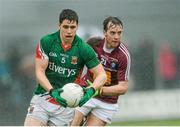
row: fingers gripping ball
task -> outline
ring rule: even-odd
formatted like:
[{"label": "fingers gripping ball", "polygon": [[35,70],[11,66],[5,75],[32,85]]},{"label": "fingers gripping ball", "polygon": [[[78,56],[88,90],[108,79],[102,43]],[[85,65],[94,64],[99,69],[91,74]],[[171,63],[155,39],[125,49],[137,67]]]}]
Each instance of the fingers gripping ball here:
[{"label": "fingers gripping ball", "polygon": [[63,91],[60,95],[61,97],[65,99],[68,107],[77,107],[79,103],[79,102],[83,96],[84,94],[83,90],[81,86],[75,83],[69,83],[65,85],[64,85],[62,89],[63,89]]},{"label": "fingers gripping ball", "polygon": [[49,95],[50,93],[50,96],[54,98],[56,101],[57,102],[63,106],[63,107],[67,107],[67,104],[65,99],[60,96],[60,94],[64,91],[60,88],[58,89],[51,89]]}]

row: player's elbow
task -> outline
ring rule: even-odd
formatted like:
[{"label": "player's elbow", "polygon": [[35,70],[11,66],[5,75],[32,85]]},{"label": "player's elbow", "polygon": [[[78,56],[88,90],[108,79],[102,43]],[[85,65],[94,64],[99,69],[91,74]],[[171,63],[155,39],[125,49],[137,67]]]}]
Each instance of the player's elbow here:
[{"label": "player's elbow", "polygon": [[118,91],[119,95],[124,95],[128,90],[128,83],[124,83],[120,85],[119,84],[119,88]]},{"label": "player's elbow", "polygon": [[127,89],[124,88],[121,93],[120,95],[122,95],[126,94],[127,90]]}]

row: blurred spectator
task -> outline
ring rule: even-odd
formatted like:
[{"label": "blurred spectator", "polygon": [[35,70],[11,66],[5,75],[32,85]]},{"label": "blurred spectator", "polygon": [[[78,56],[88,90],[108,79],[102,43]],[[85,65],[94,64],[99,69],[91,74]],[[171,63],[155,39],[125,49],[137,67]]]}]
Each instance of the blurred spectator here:
[{"label": "blurred spectator", "polygon": [[[6,57],[4,58],[6,62],[2,63],[0,63],[0,77],[1,75],[0,81],[1,95],[4,97],[0,99],[0,102],[4,102],[0,104],[0,108],[2,105],[4,110],[0,110],[0,114],[4,114],[8,112],[12,112],[9,114],[5,114],[2,119],[0,116],[2,122],[3,121],[14,121],[12,125],[16,125],[16,122],[21,124],[23,119],[14,120],[12,116],[10,115],[15,114],[17,118],[23,118],[25,114],[23,113],[25,112],[29,102],[31,98],[31,94],[35,86],[31,84],[35,84],[35,77],[32,73],[34,70],[33,58],[31,56],[27,56],[28,53],[29,55],[31,51],[32,53],[31,47],[33,46],[30,46],[32,41],[28,38],[24,37],[19,37],[17,38],[9,38],[9,40],[4,42],[7,42],[6,52],[2,52],[4,53]],[[23,43],[26,42],[26,44]],[[4,124],[7,125],[7,123]],[[7,120],[2,120],[5,119]]]},{"label": "blurred spectator", "polygon": [[159,63],[159,67],[160,75],[163,81],[163,86],[166,88],[173,88],[175,84],[176,76],[176,70],[177,72],[176,63],[176,56],[171,49],[169,44],[167,43],[162,43],[160,46],[158,61]]},{"label": "blurred spectator", "polygon": [[152,41],[147,39],[145,39],[140,43],[138,47],[134,53],[132,53],[133,60],[132,65],[132,71],[134,78],[135,85],[134,90],[151,90],[155,88],[155,78],[154,61],[154,45]]},{"label": "blurred spectator", "polygon": [[[0,96],[1,96],[0,101],[0,109],[2,109],[6,106],[8,105],[5,103],[4,104],[5,100],[8,100],[9,97],[7,91],[9,91],[9,89],[8,85],[11,81],[10,78],[9,71],[8,67],[7,62],[0,61],[0,91],[1,89]],[[0,110],[0,114],[2,114],[5,112],[2,110]],[[0,118],[1,120],[1,116]]]}]

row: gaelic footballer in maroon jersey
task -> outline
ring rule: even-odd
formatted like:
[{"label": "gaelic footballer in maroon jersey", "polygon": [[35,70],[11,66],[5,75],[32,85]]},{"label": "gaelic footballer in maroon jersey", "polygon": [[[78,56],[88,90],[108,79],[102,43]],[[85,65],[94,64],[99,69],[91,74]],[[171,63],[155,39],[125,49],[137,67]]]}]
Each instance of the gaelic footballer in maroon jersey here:
[{"label": "gaelic footballer in maroon jersey", "polygon": [[[104,67],[105,70],[107,75],[107,80],[105,84],[105,86],[112,86],[118,84],[118,81],[128,81],[129,79],[130,60],[130,56],[128,50],[125,45],[121,42],[119,44],[111,53],[106,52],[103,47],[104,45],[104,39],[100,37],[91,37],[87,42],[88,44],[92,46],[96,53],[98,58],[101,62]],[[101,95],[103,96],[98,96],[97,99],[99,99],[108,103],[117,103],[118,96],[105,96]]]},{"label": "gaelic footballer in maroon jersey", "polygon": [[[108,123],[110,124],[112,120],[113,116],[117,111],[118,109],[118,105],[117,100],[120,95],[124,95],[127,92],[128,88],[129,73],[130,67],[130,55],[126,47],[122,42],[121,40],[123,31],[123,24],[121,20],[117,17],[108,16],[103,22],[103,31],[104,37],[102,38],[97,37],[91,38],[88,41],[89,45],[91,45],[95,51],[98,58],[101,62],[106,72],[107,78],[106,83],[99,89],[98,89],[94,95],[94,98],[91,98],[86,104],[81,107],[76,108],[76,110],[74,118],[71,125],[75,126],[79,126],[81,121],[82,121],[83,116],[87,116],[87,119],[84,125],[87,126],[104,126]],[[88,79],[86,78],[92,79],[91,81],[93,81],[94,77],[95,76],[90,74],[92,73],[86,73],[91,75],[90,76],[86,75],[81,79]],[[89,83],[88,81],[88,85],[91,85],[90,81]]]}]

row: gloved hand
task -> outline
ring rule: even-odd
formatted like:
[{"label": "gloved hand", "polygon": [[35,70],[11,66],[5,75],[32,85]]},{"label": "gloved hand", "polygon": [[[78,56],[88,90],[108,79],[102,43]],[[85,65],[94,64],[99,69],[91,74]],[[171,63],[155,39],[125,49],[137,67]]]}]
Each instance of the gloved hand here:
[{"label": "gloved hand", "polygon": [[79,103],[79,105],[80,107],[86,103],[94,94],[95,93],[95,89],[93,87],[89,87],[87,88],[83,88],[84,94],[84,95],[81,99]]},{"label": "gloved hand", "polygon": [[67,104],[65,99],[60,96],[60,93],[63,92],[63,89],[59,88],[61,89],[51,89],[49,93],[51,97],[53,97],[55,100],[57,102],[64,107],[67,107]]},{"label": "gloved hand", "polygon": [[[96,97],[96,96],[100,95],[101,89],[102,88],[98,89],[97,89],[93,95],[92,97]],[[88,87],[92,87],[93,85],[93,83],[89,80],[87,80],[87,83]]]}]

